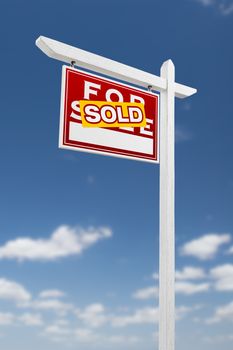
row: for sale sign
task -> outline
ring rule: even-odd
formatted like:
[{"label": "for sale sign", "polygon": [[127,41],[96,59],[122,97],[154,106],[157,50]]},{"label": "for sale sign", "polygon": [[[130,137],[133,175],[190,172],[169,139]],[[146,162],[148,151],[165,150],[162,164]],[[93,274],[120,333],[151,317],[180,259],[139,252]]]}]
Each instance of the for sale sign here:
[{"label": "for sale sign", "polygon": [[154,162],[158,162],[158,150],[159,120],[158,116],[159,106],[159,95],[154,93],[137,88],[105,78],[69,67],[63,65],[62,80],[60,126],[59,147],[67,149],[89,152]]}]

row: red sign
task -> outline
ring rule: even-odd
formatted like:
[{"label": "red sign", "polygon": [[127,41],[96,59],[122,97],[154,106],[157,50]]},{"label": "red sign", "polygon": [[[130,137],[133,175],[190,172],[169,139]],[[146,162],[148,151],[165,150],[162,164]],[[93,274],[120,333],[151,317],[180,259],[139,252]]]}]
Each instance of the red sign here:
[{"label": "red sign", "polygon": [[[105,78],[101,77],[69,67],[63,66],[60,124],[60,130],[59,147],[62,148],[115,156],[154,162],[158,162],[158,136],[159,132],[158,121],[159,123],[158,113],[159,95],[154,93],[137,88]],[[144,105],[146,120],[146,127],[121,127],[109,128],[105,127],[91,128],[83,128],[80,110],[80,100],[97,101],[118,102],[139,103]]]}]

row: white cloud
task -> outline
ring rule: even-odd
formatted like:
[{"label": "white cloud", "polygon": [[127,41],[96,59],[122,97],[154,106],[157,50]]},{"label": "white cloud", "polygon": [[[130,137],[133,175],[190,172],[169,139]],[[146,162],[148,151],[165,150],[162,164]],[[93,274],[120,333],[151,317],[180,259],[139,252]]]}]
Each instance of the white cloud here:
[{"label": "white cloud", "polygon": [[219,6],[219,9],[222,14],[227,16],[228,15],[232,14],[233,12],[233,4],[232,2],[228,4],[221,3]]},{"label": "white cloud", "polygon": [[87,180],[88,184],[92,185],[95,181],[95,177],[91,175],[88,175]]},{"label": "white cloud", "polygon": [[5,325],[9,325],[13,324],[15,320],[15,316],[11,313],[6,313],[0,312],[0,326]]},{"label": "white cloud", "polygon": [[204,341],[210,344],[212,344],[216,345],[217,343],[221,343],[232,342],[233,340],[233,334],[221,334],[223,335],[208,336],[204,337]]},{"label": "white cloud", "polygon": [[[180,271],[176,271],[176,285],[175,283],[176,292],[181,294],[190,295],[202,292],[208,291],[210,287],[210,283],[192,283],[188,280],[193,280],[202,279],[206,277],[205,271],[200,268],[191,267],[187,266]],[[156,286],[148,286],[150,287],[143,288],[135,291],[132,296],[136,299],[141,300],[156,299],[159,295],[159,288]]]},{"label": "white cloud", "polygon": [[188,101],[184,101],[182,104],[182,109],[185,111],[190,111],[191,109],[191,105],[190,101],[186,102]]},{"label": "white cloud", "polygon": [[20,284],[16,282],[8,280],[4,278],[0,278],[0,299],[10,300],[13,301],[18,302],[22,302],[29,301],[31,298],[31,296],[29,292]]},{"label": "white cloud", "polygon": [[56,289],[52,289],[50,290],[46,290],[42,291],[39,295],[40,298],[58,298],[66,296],[64,295],[66,294],[62,291]]},{"label": "white cloud", "polygon": [[77,317],[90,327],[99,327],[106,323],[108,321],[108,317],[105,313],[105,309],[103,305],[98,303],[96,303],[88,306],[83,310],[77,309],[76,312]]},{"label": "white cloud", "polygon": [[65,343],[67,347],[68,346],[74,342],[74,334],[73,329],[54,323],[54,324],[49,325],[45,328],[41,334],[41,335],[46,337],[47,338],[51,341],[58,343]]},{"label": "white cloud", "polygon": [[99,331],[97,332],[92,329],[80,327],[78,328],[63,328],[55,324],[46,327],[46,328],[42,334],[48,337],[53,341],[60,342],[72,345],[77,344],[84,344],[82,345],[91,344],[102,348],[104,347],[114,345],[121,345],[121,344],[130,346],[140,342],[142,340],[136,336],[112,334],[103,334]]},{"label": "white cloud", "polygon": [[176,273],[176,280],[191,280],[202,279],[206,277],[206,275],[203,269],[201,268],[199,268],[188,266],[186,267],[185,267],[181,270],[177,270]]},{"label": "white cloud", "polygon": [[208,291],[210,287],[209,283],[206,283],[196,284],[184,281],[180,282],[176,282],[176,286],[175,284],[176,289],[176,293],[187,295],[192,295],[197,293],[206,292]]},{"label": "white cloud", "polygon": [[80,228],[74,228],[67,226],[59,226],[48,239],[35,239],[23,237],[8,242],[3,246],[0,247],[0,259],[15,259],[19,261],[28,260],[54,260],[72,255],[79,255],[86,249],[103,239],[111,238],[112,232],[110,228],[106,227],[84,229]]},{"label": "white cloud", "polygon": [[140,309],[136,310],[133,314],[129,315],[118,316],[114,316],[112,319],[112,325],[115,327],[123,327],[134,324],[138,324],[157,323],[158,321],[158,308],[148,307],[147,307]]},{"label": "white cloud", "polygon": [[96,345],[97,343],[101,345],[101,347],[108,345],[128,345],[132,345],[137,343],[140,342],[140,338],[136,336],[114,335],[108,335],[95,332],[91,329],[85,328],[78,328],[74,333],[74,334],[78,343],[91,343]]},{"label": "white cloud", "polygon": [[55,312],[58,314],[63,316],[64,315],[71,310],[73,310],[74,306],[72,304],[66,303],[63,302],[57,299],[44,299],[39,300],[36,300],[23,303],[19,304],[19,307],[24,308],[29,308],[38,310],[51,311]]},{"label": "white cloud", "polygon": [[159,291],[158,287],[154,286],[150,287],[149,287],[142,289],[137,290],[133,295],[133,298],[141,300],[145,300],[153,298],[157,298],[159,293]]},{"label": "white cloud", "polygon": [[98,332],[98,333],[93,331],[92,329],[84,328],[79,328],[74,331],[74,334],[78,343],[92,343],[96,344],[101,341],[102,344],[102,346],[105,341],[106,343],[106,339],[104,339],[103,335]]},{"label": "white cloud", "polygon": [[[146,308],[137,309],[134,313],[126,315],[116,316],[112,317],[112,326],[115,327],[125,327],[130,325],[143,324],[154,324],[158,323],[159,319],[159,309],[154,307],[144,307]],[[187,314],[197,309],[200,306],[188,307],[184,306],[180,306],[176,308],[176,319],[179,320],[183,319]]]},{"label": "white cloud", "polygon": [[182,306],[180,306],[176,308],[176,320],[180,320],[184,318],[187,314],[195,310],[196,308],[196,306],[192,307]]},{"label": "white cloud", "polygon": [[65,336],[70,335],[72,334],[72,330],[68,328],[60,326],[61,325],[56,324],[52,324],[52,325],[47,326],[44,331],[44,333],[49,335],[56,336]]},{"label": "white cloud", "polygon": [[182,255],[191,256],[195,257],[201,260],[208,260],[214,258],[218,251],[221,245],[225,244],[230,242],[231,238],[230,234],[218,234],[214,233],[212,234],[208,234],[191,241],[183,245],[181,249],[181,253]]},{"label": "white cloud", "polygon": [[185,128],[177,127],[175,133],[175,138],[176,142],[181,142],[188,141],[192,139],[192,137],[191,133],[184,129]]},{"label": "white cloud", "polygon": [[153,279],[158,280],[159,280],[159,273],[155,272],[152,276]]},{"label": "white cloud", "polygon": [[221,14],[225,16],[229,15],[233,13],[233,1],[231,0],[194,0],[197,2],[206,7],[210,7],[214,8]]},{"label": "white cloud", "polygon": [[233,291],[233,265],[231,264],[223,264],[225,265],[220,265],[210,270],[210,276],[215,280],[214,287],[217,291]]},{"label": "white cloud", "polygon": [[17,319],[27,326],[42,326],[43,324],[43,320],[40,314],[25,313]]},{"label": "white cloud", "polygon": [[[177,294],[191,295],[203,292],[207,292],[210,288],[210,284],[208,283],[199,283],[199,284],[186,281],[177,281],[175,285],[175,289]],[[151,286],[144,289],[137,290],[132,296],[136,299],[143,300],[154,299],[158,297],[159,291],[157,287],[155,287]]]},{"label": "white cloud", "polygon": [[[77,327],[77,325],[71,325],[67,320],[61,319],[46,327],[41,335],[48,337],[51,341],[70,343],[70,345],[79,344],[94,344],[102,347],[106,346],[122,344],[130,346],[140,342],[143,340],[137,336],[126,335],[122,334],[115,334],[116,329],[122,328],[135,325],[150,324],[155,325],[158,321],[159,315],[158,308],[152,307],[150,306],[138,309],[131,312],[115,313],[108,314],[105,307],[102,304],[97,303],[89,305],[82,310],[75,310],[78,319],[84,324]],[[196,307],[179,306],[176,310],[176,319],[179,320],[183,319],[186,315],[196,309]],[[107,324],[113,328],[108,330],[108,334],[103,334],[100,329],[96,330],[97,327],[105,326]]]},{"label": "white cloud", "polygon": [[[93,341],[93,337],[94,334],[92,330],[90,329],[84,328],[80,328],[76,330],[75,331],[74,333],[77,338],[80,342],[88,342]],[[95,336],[94,336],[95,339],[97,337]]]},{"label": "white cloud", "polygon": [[60,319],[56,319],[55,324],[60,326],[64,326],[62,327],[67,326],[70,324],[70,321],[67,319],[62,318]]},{"label": "white cloud", "polygon": [[195,0],[197,1],[203,5],[204,6],[209,6],[214,4],[214,0]]},{"label": "white cloud", "polygon": [[229,321],[233,322],[233,302],[230,303],[216,308],[214,316],[206,320],[207,325],[208,324],[212,324],[217,323],[224,321]]},{"label": "white cloud", "polygon": [[106,340],[110,343],[115,344],[125,344],[132,345],[140,342],[142,340],[139,337],[135,336],[131,336],[115,335],[111,335],[113,336],[109,336]]},{"label": "white cloud", "polygon": [[233,246],[231,246],[228,252],[229,254],[233,254]]},{"label": "white cloud", "polygon": [[[205,273],[204,269],[191,266],[187,266],[180,270],[176,270],[175,275],[176,279],[179,280],[191,280],[202,279],[206,277],[206,273]],[[152,279],[159,280],[159,275],[157,272],[152,275]]]}]

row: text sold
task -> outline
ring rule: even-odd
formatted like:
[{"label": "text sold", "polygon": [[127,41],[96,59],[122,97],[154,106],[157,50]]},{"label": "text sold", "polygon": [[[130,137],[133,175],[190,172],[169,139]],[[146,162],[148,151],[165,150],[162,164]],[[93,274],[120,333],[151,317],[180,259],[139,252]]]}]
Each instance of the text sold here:
[{"label": "text sold", "polygon": [[146,127],[146,118],[145,113],[144,104],[140,103],[126,102],[112,102],[100,101],[80,100],[80,111],[82,119],[82,123],[83,127],[103,127],[107,128],[124,127]]}]

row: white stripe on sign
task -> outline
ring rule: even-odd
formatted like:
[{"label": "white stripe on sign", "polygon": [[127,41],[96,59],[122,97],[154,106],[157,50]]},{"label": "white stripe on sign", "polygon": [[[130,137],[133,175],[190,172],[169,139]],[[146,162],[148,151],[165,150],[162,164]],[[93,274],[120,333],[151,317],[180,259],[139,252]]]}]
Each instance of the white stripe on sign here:
[{"label": "white stripe on sign", "polygon": [[69,139],[75,141],[87,143],[92,143],[96,145],[114,148],[119,149],[120,144],[120,149],[130,151],[144,153],[148,155],[153,155],[153,139],[141,137],[141,136],[132,135],[124,133],[117,133],[116,131],[94,128],[84,128],[81,124],[70,122],[70,130]]}]

